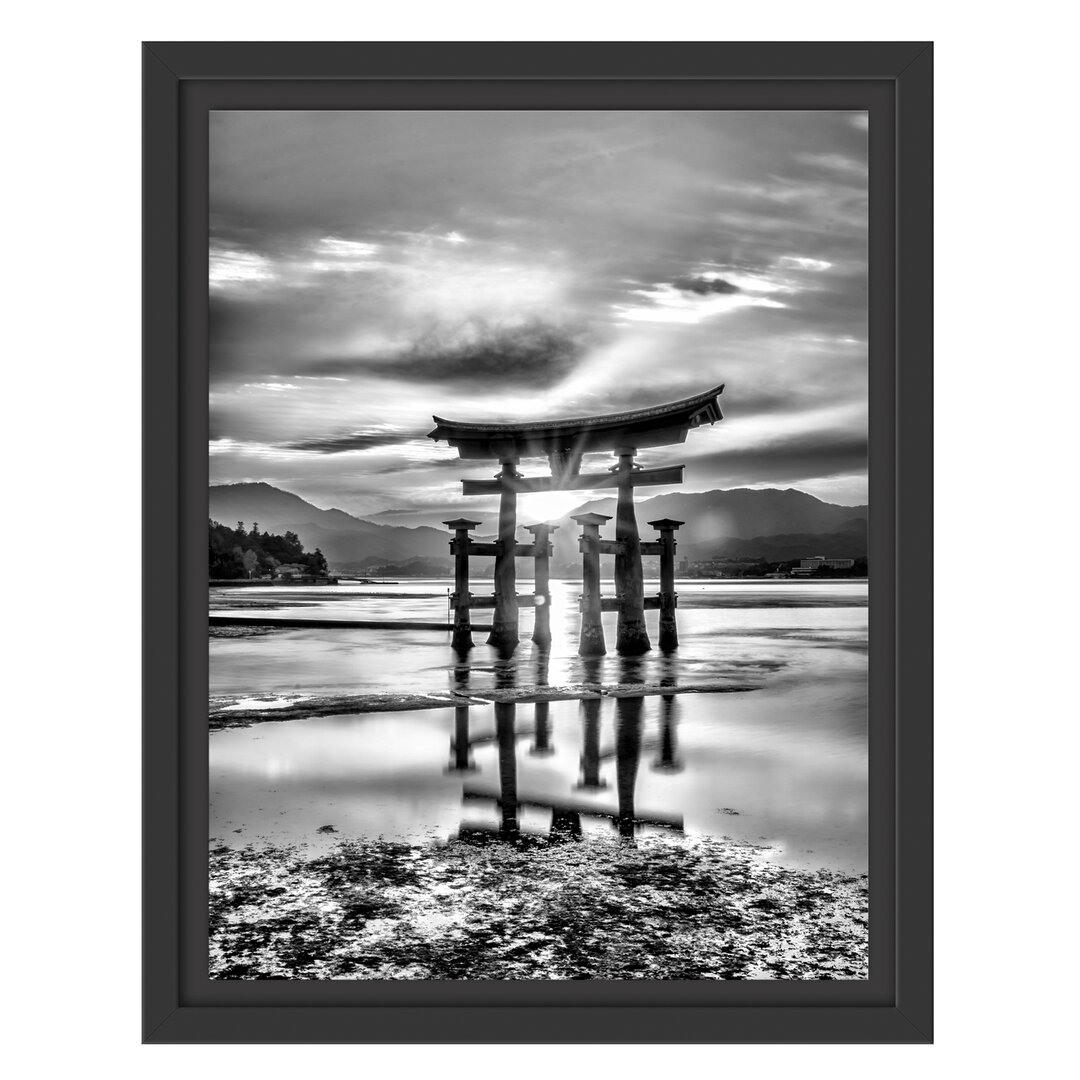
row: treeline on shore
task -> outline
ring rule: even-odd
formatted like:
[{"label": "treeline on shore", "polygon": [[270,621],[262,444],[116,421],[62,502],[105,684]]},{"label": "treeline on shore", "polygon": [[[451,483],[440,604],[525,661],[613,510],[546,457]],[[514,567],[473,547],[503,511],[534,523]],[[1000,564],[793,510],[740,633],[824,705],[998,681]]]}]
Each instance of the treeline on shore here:
[{"label": "treeline on shore", "polygon": [[288,530],[283,536],[259,531],[257,522],[247,531],[244,522],[237,522],[235,529],[209,519],[209,578],[222,580],[272,576],[275,569],[284,565],[296,566],[312,577],[326,577],[328,573],[327,561],[318,548],[312,553],[306,553],[298,535]]}]

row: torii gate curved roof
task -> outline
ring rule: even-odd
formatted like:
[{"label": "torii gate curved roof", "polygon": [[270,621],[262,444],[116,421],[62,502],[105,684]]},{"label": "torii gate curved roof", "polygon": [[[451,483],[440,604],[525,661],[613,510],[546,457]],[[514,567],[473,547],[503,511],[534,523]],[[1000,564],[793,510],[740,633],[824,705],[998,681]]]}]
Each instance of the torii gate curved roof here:
[{"label": "torii gate curved roof", "polygon": [[582,453],[633,447],[659,446],[685,442],[688,429],[724,419],[718,403],[725,386],[721,384],[705,392],[674,402],[624,412],[585,417],[512,423],[458,421],[432,416],[437,426],[427,435],[434,441],[444,440],[457,449],[461,459],[484,459],[569,454],[579,458]]}]

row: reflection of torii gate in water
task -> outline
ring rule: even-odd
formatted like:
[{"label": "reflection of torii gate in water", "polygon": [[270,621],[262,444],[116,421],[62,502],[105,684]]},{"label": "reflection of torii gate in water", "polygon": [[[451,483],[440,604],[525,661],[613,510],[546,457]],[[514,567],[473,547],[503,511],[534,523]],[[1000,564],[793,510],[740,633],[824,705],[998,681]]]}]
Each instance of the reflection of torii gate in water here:
[{"label": "reflection of torii gate in water", "polygon": [[[462,775],[477,773],[473,749],[494,745],[497,751],[498,787],[464,785],[463,800],[495,803],[501,820],[495,834],[513,841],[520,837],[519,809],[527,808],[551,811],[550,834],[551,839],[576,839],[582,835],[582,817],[608,818],[627,839],[646,826],[683,831],[683,818],[678,814],[637,810],[635,792],[641,754],[647,748],[658,751],[651,770],[669,775],[683,769],[676,745],[676,695],[660,691],[659,739],[643,738],[643,697],[615,697],[615,740],[612,749],[601,750],[601,708],[604,700],[598,692],[588,693],[579,699],[582,742],[579,777],[570,797],[553,798],[548,795],[532,795],[518,791],[517,742],[532,735],[528,756],[546,758],[554,753],[548,700],[534,700],[533,727],[517,727],[517,702],[495,701],[495,730],[489,734],[470,734],[470,704],[457,705],[447,773]],[[602,764],[615,758],[617,808],[602,806],[592,798],[609,786],[601,776]],[[536,688],[548,686],[547,655],[537,654]],[[599,658],[584,660],[586,683],[595,684],[600,676]],[[478,837],[495,835],[482,826],[473,825],[459,830],[459,837]],[[467,665],[457,668],[457,692],[467,693],[470,673]],[[671,672],[661,677],[661,686],[676,687]]]},{"label": "reflection of torii gate in water", "polygon": [[[645,469],[633,463],[639,448],[683,443],[690,428],[722,420],[718,401],[724,385],[673,403],[620,413],[572,419],[513,423],[456,422],[436,416],[430,439],[447,441],[465,460],[497,460],[502,470],[493,480],[463,480],[463,495],[500,494],[499,538],[493,545],[474,542],[468,533],[480,523],[463,517],[445,522],[454,533],[455,574],[453,647],[460,653],[472,648],[470,608],[495,608],[489,643],[505,656],[511,655],[519,642],[518,606],[536,604],[534,639],[541,648],[550,646],[548,572],[551,524],[528,526],[534,534],[534,544],[517,544],[517,495],[521,493],[618,488],[615,541],[600,539],[599,527],[609,519],[597,514],[574,518],[584,528],[579,547],[583,555],[582,625],[578,651],[584,656],[606,653],[600,616],[603,610],[618,611],[616,650],[623,655],[639,655],[651,647],[644,616],[645,608],[660,609],[660,649],[677,648],[674,582],[675,531],[682,522],[665,519],[650,523],[660,531],[659,541],[641,543],[632,499],[635,486],[682,484],[684,465]],[[469,594],[469,555],[495,557],[494,597],[477,597]],[[536,596],[520,598],[516,593],[516,556],[536,559]],[[661,592],[657,598],[644,598],[642,554],[661,556]],[[599,555],[614,554],[616,597],[602,601],[599,586]],[[584,453],[612,451],[618,462],[607,473],[582,474],[580,470]],[[527,478],[516,471],[522,457],[547,456],[551,477]]]},{"label": "reflection of torii gate in water", "polygon": [[[536,702],[536,728],[531,731],[516,728],[517,703],[495,702],[495,733],[469,737],[469,707],[459,707],[451,749],[450,772],[475,773],[471,748],[493,743],[497,748],[498,788],[465,783],[463,801],[493,803],[499,812],[498,836],[515,841],[521,836],[519,810],[529,808],[551,812],[550,838],[575,839],[582,835],[582,817],[608,818],[623,838],[633,838],[643,826],[683,832],[682,814],[638,810],[635,797],[641,753],[650,743],[643,739],[643,697],[615,698],[615,745],[607,753],[600,750],[600,697],[581,700],[583,745],[580,780],[574,789],[586,796],[599,793],[609,786],[599,777],[602,760],[615,758],[617,808],[600,804],[589,798],[525,794],[519,790],[516,743],[524,736],[535,735],[538,743],[547,740],[546,703]],[[674,694],[662,697],[660,738],[655,744],[660,754],[651,768],[659,772],[677,772],[682,768],[675,751]],[[460,837],[493,835],[487,827],[472,825],[459,830]],[[529,754],[535,754],[539,748],[535,743]]]}]

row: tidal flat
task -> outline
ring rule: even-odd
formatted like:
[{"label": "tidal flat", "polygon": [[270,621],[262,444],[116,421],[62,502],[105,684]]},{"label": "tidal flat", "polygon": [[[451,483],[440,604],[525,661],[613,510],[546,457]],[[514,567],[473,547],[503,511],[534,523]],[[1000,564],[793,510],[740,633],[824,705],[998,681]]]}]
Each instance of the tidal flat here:
[{"label": "tidal flat", "polygon": [[[452,655],[445,634],[416,630],[370,631],[321,627],[210,633],[210,974],[215,979],[557,980],[568,979],[867,979],[867,591],[859,583],[739,584],[680,582],[680,650],[637,657],[578,657],[576,582],[552,582],[552,648],[542,652],[529,641],[528,612],[516,656],[500,660],[479,636],[469,656]],[[362,586],[343,587],[333,600],[276,591],[264,601],[284,613],[434,622],[444,599],[434,582],[416,581],[389,598]],[[221,589],[214,609],[228,613],[235,600],[259,601],[257,589],[236,597]],[[614,613],[605,613],[608,640],[614,640]]]}]

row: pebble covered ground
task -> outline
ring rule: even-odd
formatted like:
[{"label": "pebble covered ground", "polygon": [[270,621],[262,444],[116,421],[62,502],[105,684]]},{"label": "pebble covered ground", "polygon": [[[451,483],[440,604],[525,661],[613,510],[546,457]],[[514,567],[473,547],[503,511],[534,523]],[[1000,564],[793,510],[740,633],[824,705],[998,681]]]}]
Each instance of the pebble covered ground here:
[{"label": "pebble covered ground", "polygon": [[329,853],[314,855],[303,847],[210,848],[210,976],[219,979],[867,979],[867,877],[780,867],[760,847],[728,840],[647,837],[556,842],[530,836],[514,843],[455,840],[440,844],[410,844],[373,840],[345,840]]}]

